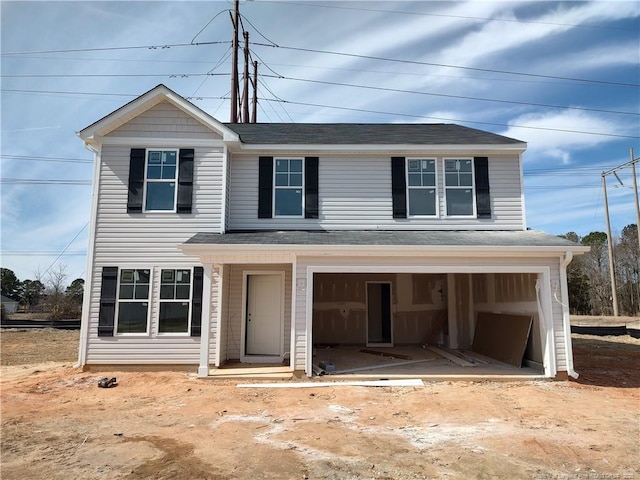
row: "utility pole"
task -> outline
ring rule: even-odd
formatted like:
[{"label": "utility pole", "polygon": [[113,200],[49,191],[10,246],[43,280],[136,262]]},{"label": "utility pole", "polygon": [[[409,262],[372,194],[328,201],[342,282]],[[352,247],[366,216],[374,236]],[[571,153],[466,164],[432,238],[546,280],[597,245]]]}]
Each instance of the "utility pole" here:
[{"label": "utility pole", "polygon": [[244,40],[244,61],[243,84],[243,98],[242,102],[243,108],[243,117],[242,119],[243,123],[249,123],[249,32],[243,32]]},{"label": "utility pole", "polygon": [[234,0],[234,13],[231,18],[234,30],[232,44],[232,61],[231,84],[231,101],[230,122],[234,123],[238,123],[238,100],[237,96],[238,92],[238,38],[239,12],[239,0]]},{"label": "utility pole", "polygon": [[258,62],[254,60],[253,65],[253,95],[252,112],[251,123],[256,123],[257,119],[257,84]]},{"label": "utility pole", "polygon": [[636,216],[636,227],[638,230],[638,242],[640,250],[640,209],[638,195],[638,190],[635,165],[640,158],[634,158],[633,148],[630,148],[630,161],[624,164],[620,165],[602,173],[602,182],[604,194],[604,200],[608,240],[608,248],[612,295],[614,316],[618,316],[617,288],[616,284],[613,245],[613,241],[611,233],[607,193],[606,186],[606,175],[613,174],[618,180],[623,187],[624,185],[616,172],[621,169],[631,166],[633,179],[633,187]]},{"label": "utility pole", "polygon": [[607,232],[607,238],[609,258],[609,263],[611,286],[612,293],[613,311],[614,316],[618,317],[618,308],[617,291],[615,273],[613,251],[613,241],[611,233],[608,202],[606,186],[606,177],[607,173],[603,172],[602,175],[602,183],[604,194],[604,198]]}]

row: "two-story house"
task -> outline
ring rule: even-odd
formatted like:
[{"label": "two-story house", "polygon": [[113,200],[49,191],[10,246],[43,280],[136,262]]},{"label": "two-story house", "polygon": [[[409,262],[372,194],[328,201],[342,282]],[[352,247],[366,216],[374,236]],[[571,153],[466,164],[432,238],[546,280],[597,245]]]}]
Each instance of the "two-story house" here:
[{"label": "two-story house", "polygon": [[[79,363],[89,368],[110,366],[192,368],[202,377],[229,362],[284,364],[292,371],[313,375],[313,346],[319,344],[377,346],[420,345],[433,336],[450,349],[471,348],[480,312],[530,316],[526,358],[545,377],[562,378],[573,374],[566,269],[573,255],[586,249],[569,241],[525,228],[522,158],[526,143],[499,135],[452,124],[223,124],[162,84],[77,133],[96,158]],[[503,344],[511,341],[508,328],[494,327],[488,336]]]}]

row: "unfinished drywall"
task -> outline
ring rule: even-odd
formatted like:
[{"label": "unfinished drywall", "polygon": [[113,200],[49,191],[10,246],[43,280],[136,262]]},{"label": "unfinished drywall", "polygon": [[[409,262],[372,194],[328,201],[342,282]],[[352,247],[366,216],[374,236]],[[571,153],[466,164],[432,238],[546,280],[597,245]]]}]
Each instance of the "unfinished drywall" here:
[{"label": "unfinished drywall", "polygon": [[472,346],[473,351],[517,367],[521,367],[525,351],[531,331],[532,317],[525,315],[500,314],[485,312],[478,312],[477,324]]},{"label": "unfinished drywall", "polygon": [[475,314],[481,311],[508,314],[531,316],[533,320],[524,358],[542,364],[543,360],[543,353],[540,322],[538,314],[538,306],[536,294],[536,284],[538,276],[536,274],[522,273],[489,273],[485,274],[472,274],[472,293],[474,301],[473,306]]},{"label": "unfinished drywall", "polygon": [[445,308],[446,286],[446,275],[422,274],[332,274],[316,274],[314,278],[313,339],[314,344],[338,343],[343,344],[366,344],[366,282],[391,282],[393,329],[393,342],[397,345],[422,343],[429,332],[439,313]]}]

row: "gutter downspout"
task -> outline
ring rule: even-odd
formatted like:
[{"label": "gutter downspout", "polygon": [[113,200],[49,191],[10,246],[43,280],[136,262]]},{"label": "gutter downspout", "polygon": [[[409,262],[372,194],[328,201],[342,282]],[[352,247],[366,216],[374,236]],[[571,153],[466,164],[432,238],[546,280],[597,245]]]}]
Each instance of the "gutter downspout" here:
[{"label": "gutter downspout", "polygon": [[573,251],[567,251],[561,259],[560,264],[561,300],[559,300],[554,296],[556,300],[561,304],[563,315],[563,324],[565,344],[567,368],[567,372],[570,377],[576,379],[580,376],[574,369],[570,322],[570,318],[566,268],[573,259]]},{"label": "gutter downspout", "polygon": [[80,343],[78,353],[78,361],[72,368],[82,368],[86,363],[88,339],[91,301],[93,283],[94,251],[95,229],[97,214],[97,193],[101,160],[101,147],[97,148],[85,141],[83,141],[85,148],[94,154],[93,178],[91,202],[90,223],[88,234],[88,241],[87,258],[85,272],[85,283],[82,308],[80,338]]}]

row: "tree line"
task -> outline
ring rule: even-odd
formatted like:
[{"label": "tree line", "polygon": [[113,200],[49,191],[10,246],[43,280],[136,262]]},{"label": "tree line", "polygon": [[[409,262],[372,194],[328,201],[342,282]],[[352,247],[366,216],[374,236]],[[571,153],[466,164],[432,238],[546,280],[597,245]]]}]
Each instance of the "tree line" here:
[{"label": "tree line", "polygon": [[[80,318],[81,314],[84,289],[84,282],[83,278],[77,278],[67,285],[66,281],[67,277],[64,266],[60,266],[57,270],[47,272],[46,276],[36,273],[35,279],[19,280],[12,270],[5,268],[0,268],[0,285],[2,295],[18,302],[20,306],[20,311],[30,313],[41,313],[46,315],[48,319],[55,320]],[[3,306],[1,315],[5,314]]]},{"label": "tree line", "polygon": [[[613,315],[612,291],[609,266],[608,239],[606,232],[594,231],[583,237],[571,232],[560,236],[581,244],[591,247],[591,251],[583,255],[575,256],[567,269],[570,310],[571,314],[592,315]],[[638,227],[633,223],[623,228],[621,234],[612,238],[616,290],[619,314],[625,316],[640,316],[640,252],[638,246]]]}]

